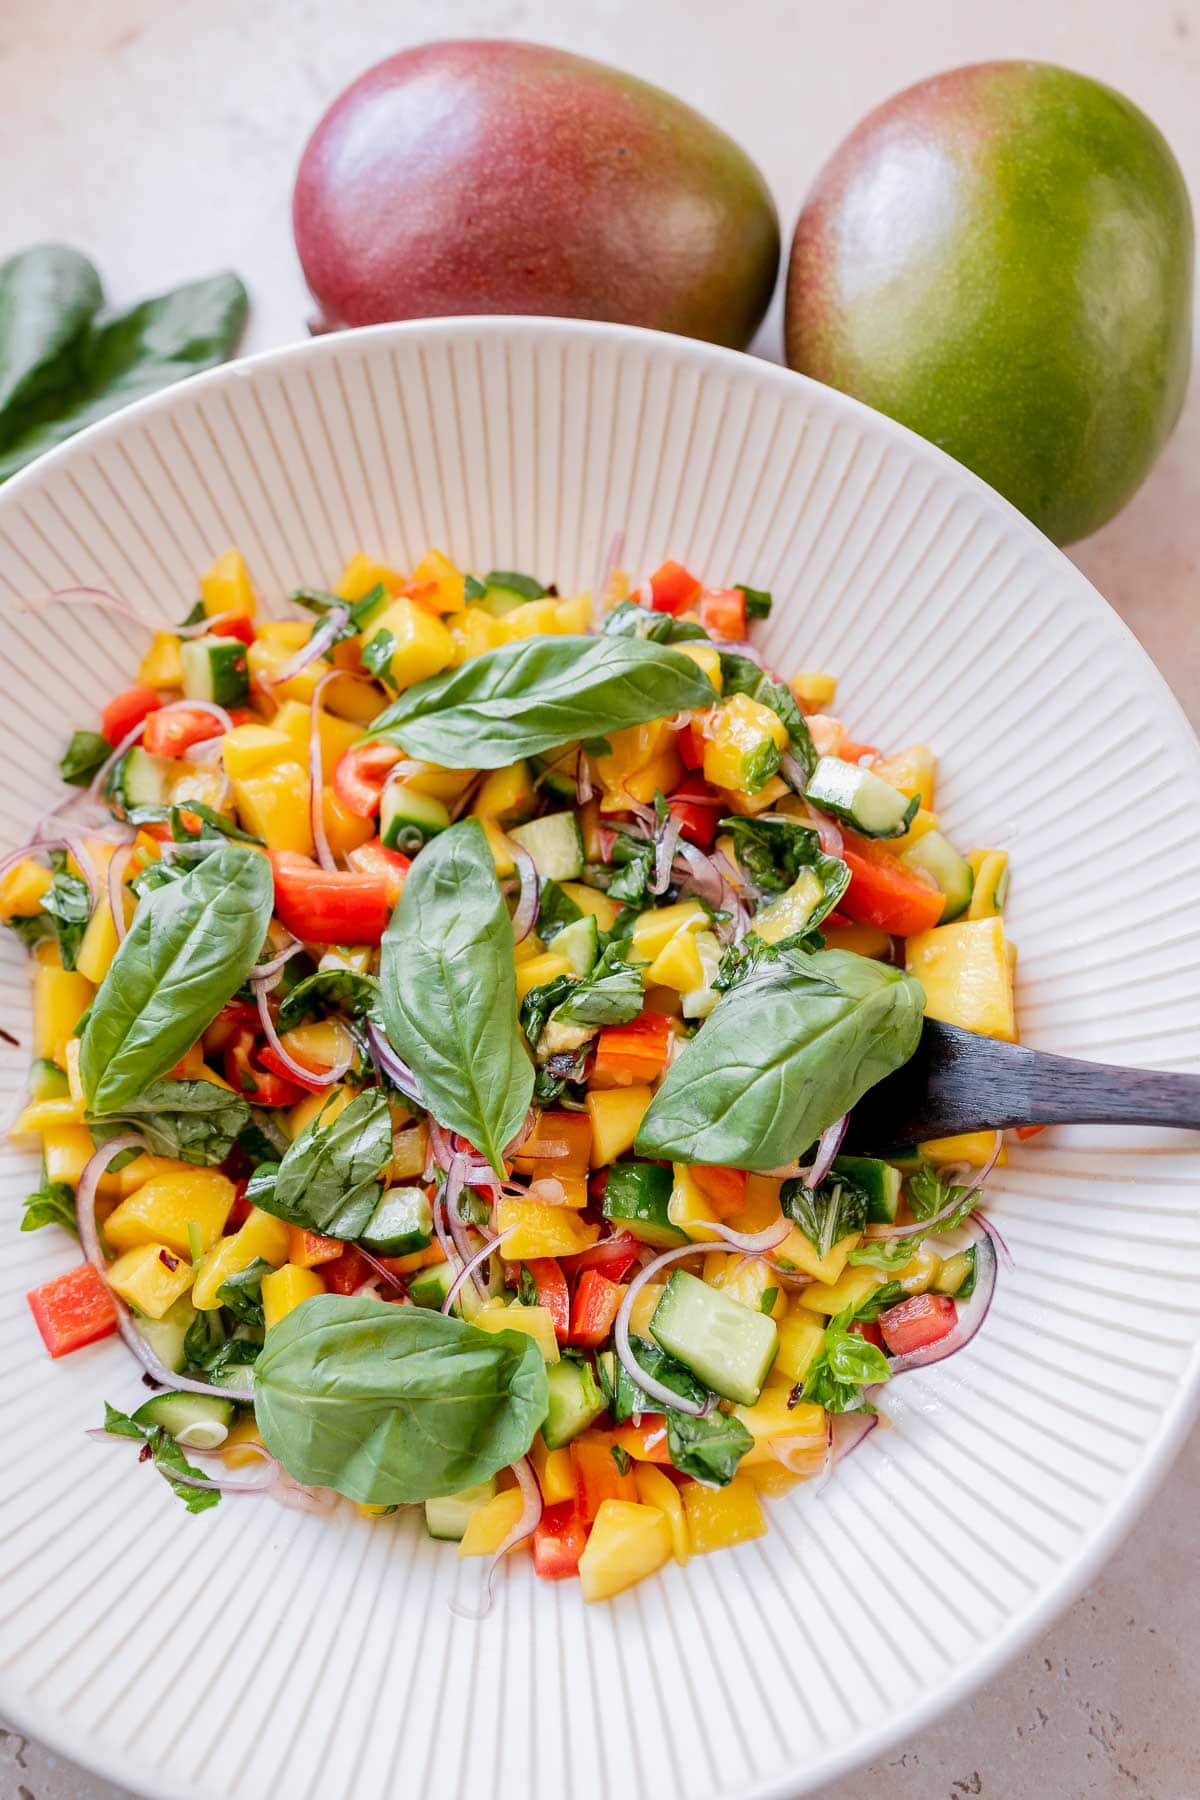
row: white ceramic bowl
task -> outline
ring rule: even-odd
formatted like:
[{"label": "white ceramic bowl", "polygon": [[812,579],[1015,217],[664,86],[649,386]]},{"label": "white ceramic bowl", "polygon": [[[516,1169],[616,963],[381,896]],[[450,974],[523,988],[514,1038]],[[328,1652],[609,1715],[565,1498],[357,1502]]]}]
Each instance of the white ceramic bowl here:
[{"label": "white ceramic bowl", "polygon": [[[427,1540],[416,1517],[366,1523],[345,1506],[332,1522],[234,1499],[196,1520],[122,1451],[87,1441],[104,1399],[131,1404],[139,1383],[117,1340],[51,1364],[26,1311],[24,1291],[77,1259],[59,1232],[16,1235],[33,1159],[4,1156],[0,1264],[4,1479],[0,1486],[0,1712],[69,1755],[147,1795],[366,1800],[400,1792],[488,1800],[662,1800],[806,1793],[924,1726],[994,1672],[1078,1591],[1145,1501],[1195,1412],[1200,1311],[1199,1157],[1186,1134],[1061,1129],[1021,1150],[992,1184],[993,1208],[1015,1256],[980,1338],[952,1362],[898,1379],[885,1402],[891,1420],[827,1486],[772,1503],[769,1536],[646,1582],[608,1606],[585,1608],[575,1584],[545,1585],[516,1557],[486,1624],[457,1620],[446,1601],[475,1591],[480,1567]],[[759,361],[681,339],[576,322],[466,319],[388,327],[320,340],[219,370],[118,415],[44,460],[0,491],[0,589],[4,643],[0,841],[17,844],[45,805],[64,738],[132,675],[145,634],[95,610],[20,614],[19,602],[76,582],[109,586],[166,624],[192,605],[198,571],[230,544],[241,546],[271,607],[296,583],[328,582],[357,546],[407,567],[432,543],[470,567],[528,568],[568,590],[589,584],[613,529],[624,527],[627,567],[644,573],[672,554],[714,579],[773,589],[777,608],[761,639],[776,666],[838,671],[838,709],[859,736],[890,747],[927,739],[941,758],[937,808],[955,841],[1010,848],[1021,1021],[1034,1046],[1145,1065],[1200,1068],[1198,747],[1173,699],[1127,630],[1075,569],[1006,504],[932,447],[836,393]],[[29,1011],[21,952],[5,941],[2,1019],[25,1044]],[[4,1089],[23,1081],[25,1050],[0,1048]]]}]

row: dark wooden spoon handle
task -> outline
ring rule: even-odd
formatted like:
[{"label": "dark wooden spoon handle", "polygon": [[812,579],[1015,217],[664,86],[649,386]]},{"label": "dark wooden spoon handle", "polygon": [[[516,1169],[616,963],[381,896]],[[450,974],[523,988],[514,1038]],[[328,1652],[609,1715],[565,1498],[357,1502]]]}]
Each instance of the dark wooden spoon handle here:
[{"label": "dark wooden spoon handle", "polygon": [[1006,1044],[933,1021],[926,1022],[917,1052],[907,1065],[869,1092],[851,1115],[845,1148],[878,1153],[925,1140],[971,1131],[1050,1123],[1100,1123],[1143,1124],[1200,1129],[1200,1076],[1098,1064]]}]

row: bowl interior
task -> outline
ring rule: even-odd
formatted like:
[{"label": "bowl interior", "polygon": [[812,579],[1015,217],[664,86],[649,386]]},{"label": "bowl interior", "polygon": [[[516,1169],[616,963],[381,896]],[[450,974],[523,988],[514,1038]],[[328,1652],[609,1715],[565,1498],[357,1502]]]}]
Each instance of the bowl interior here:
[{"label": "bowl interior", "polygon": [[[34,1161],[11,1152],[0,1171],[0,1329],[9,1375],[0,1402],[10,1463],[0,1500],[0,1709],[79,1759],[149,1793],[370,1799],[397,1791],[502,1795],[708,1796],[806,1792],[923,1722],[993,1669],[1073,1593],[1133,1514],[1193,1413],[1200,1290],[1199,1158],[1185,1134],[1061,1129],[1017,1151],[995,1180],[993,1211],[1013,1252],[984,1332],[953,1362],[899,1379],[885,1399],[889,1422],[827,1486],[770,1502],[770,1535],[585,1609],[574,1584],[551,1588],[514,1557],[486,1623],[456,1619],[447,1600],[472,1601],[480,1568],[427,1541],[416,1515],[368,1523],[344,1506],[332,1520],[234,1499],[196,1520],[118,1449],[97,1448],[82,1431],[138,1392],[126,1354],[112,1341],[53,1366],[31,1326],[24,1291],[78,1259],[60,1233],[15,1234]],[[45,807],[64,739],[132,676],[146,633],[99,610],[21,611],[22,603],[61,587],[97,582],[167,625],[193,604],[197,572],[231,543],[243,549],[269,611],[297,584],[328,583],[356,547],[408,567],[433,543],[469,567],[524,567],[570,591],[592,583],[614,529],[625,531],[624,565],[639,575],[674,554],[713,580],[772,589],[776,612],[758,636],[776,667],[835,670],[839,712],[859,738],[891,747],[927,740],[939,753],[938,813],[959,845],[1004,845],[1014,865],[1010,915],[1025,1041],[1077,1055],[1174,1068],[1199,1067],[1197,745],[1165,687],[1125,629],[1071,565],[991,493],[927,445],[838,395],[761,363],[677,339],[584,324],[469,319],[349,334],[221,370],[102,424],[0,493],[0,625],[4,648],[0,839],[15,846]],[[0,1085],[12,1100],[23,1080],[30,1009],[22,953],[8,941],[0,951],[2,1017],[20,1047],[0,1046]]]}]

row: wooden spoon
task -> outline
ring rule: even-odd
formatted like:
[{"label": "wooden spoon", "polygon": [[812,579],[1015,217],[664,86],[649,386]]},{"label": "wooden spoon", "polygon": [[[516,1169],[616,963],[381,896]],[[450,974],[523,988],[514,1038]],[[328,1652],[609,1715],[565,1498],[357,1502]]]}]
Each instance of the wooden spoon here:
[{"label": "wooden spoon", "polygon": [[905,1066],[868,1092],[851,1113],[844,1149],[882,1156],[926,1140],[970,1132],[1049,1123],[1109,1123],[1200,1128],[1200,1076],[1113,1066],[1040,1052],[990,1039],[937,1021],[926,1020],[917,1052]]}]

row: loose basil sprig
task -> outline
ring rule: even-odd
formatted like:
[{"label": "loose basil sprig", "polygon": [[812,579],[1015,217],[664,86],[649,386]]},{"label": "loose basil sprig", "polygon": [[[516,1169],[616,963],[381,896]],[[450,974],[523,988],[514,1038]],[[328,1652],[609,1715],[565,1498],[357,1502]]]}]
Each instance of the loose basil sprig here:
[{"label": "loose basil sprig", "polygon": [[264,1443],[293,1478],[308,1485],[324,1485],[366,1504],[405,1504],[448,1494],[487,1479],[527,1451],[548,1410],[547,1368],[534,1340],[517,1332],[485,1333],[457,1319],[418,1307],[399,1307],[373,1299],[323,1295],[307,1300],[271,1329],[255,1366],[255,1412]]},{"label": "loose basil sprig", "polygon": [[369,735],[396,743],[410,756],[437,762],[441,767],[490,769],[582,739],[591,739],[679,711],[714,705],[717,693],[697,665],[677,649],[632,637],[567,636],[533,637],[508,644],[409,688],[377,718]]},{"label": "loose basil sprig", "polygon": [[924,997],[920,984],[899,970],[844,951],[808,953],[789,950],[758,963],[735,988],[724,994],[700,1031],[676,1057],[641,1124],[635,1147],[638,1156],[765,1170],[791,1162],[878,1082],[909,1059],[920,1038]]},{"label": "loose basil sprig", "polygon": [[80,1045],[80,1075],[88,1111],[99,1116],[119,1112],[176,1064],[246,980],[259,957],[273,910],[274,888],[270,863],[262,854],[231,843],[213,852],[182,878],[145,895],[89,1010]]},{"label": "loose basil sprig", "polygon": [[388,1039],[413,1071],[428,1108],[444,1127],[462,1134],[500,1173],[503,1149],[521,1126],[532,1095],[534,1073],[518,1029],[511,921],[497,882],[493,855],[479,822],[462,821],[433,839],[414,862],[382,943],[380,1005]]}]

